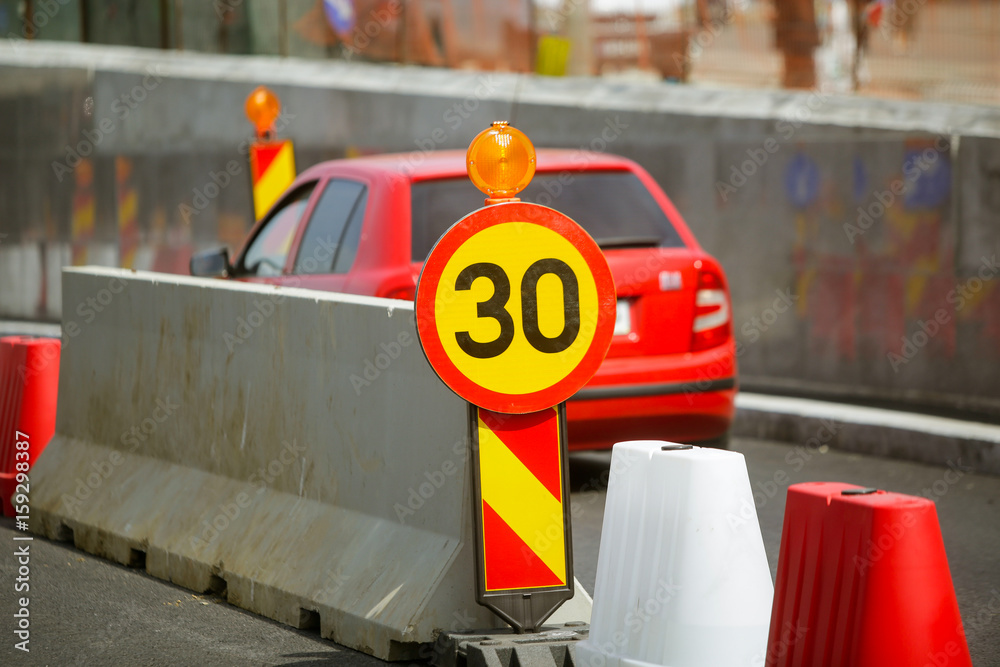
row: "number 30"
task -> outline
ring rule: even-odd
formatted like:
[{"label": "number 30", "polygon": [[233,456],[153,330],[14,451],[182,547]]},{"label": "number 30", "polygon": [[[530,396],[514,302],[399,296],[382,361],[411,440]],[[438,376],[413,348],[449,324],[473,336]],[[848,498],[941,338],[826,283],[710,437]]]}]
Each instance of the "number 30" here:
[{"label": "number 30", "polygon": [[[563,261],[553,258],[545,258],[537,261],[528,268],[521,282],[522,325],[528,342],[539,352],[553,354],[566,350],[577,338],[580,328],[579,286],[576,276],[570,267]],[[470,265],[461,271],[456,280],[455,289],[459,291],[469,290],[476,279],[482,277],[488,278],[493,284],[495,293],[488,299],[477,304],[477,316],[481,318],[493,318],[500,326],[500,335],[492,341],[479,342],[472,339],[468,331],[456,332],[456,341],[463,351],[474,358],[485,359],[496,357],[508,349],[514,339],[515,327],[511,314],[505,307],[510,297],[510,280],[502,268],[494,263],[481,262]],[[537,285],[541,277],[551,273],[560,279],[563,288],[564,328],[557,336],[548,337],[540,332],[538,321]]]}]

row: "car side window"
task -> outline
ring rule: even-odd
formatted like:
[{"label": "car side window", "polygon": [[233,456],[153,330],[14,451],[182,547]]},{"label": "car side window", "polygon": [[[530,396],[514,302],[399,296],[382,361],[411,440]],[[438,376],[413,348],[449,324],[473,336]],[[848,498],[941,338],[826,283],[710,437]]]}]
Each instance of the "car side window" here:
[{"label": "car side window", "polygon": [[333,273],[345,273],[349,271],[354,263],[361,237],[367,203],[367,191],[364,191],[356,203],[344,233],[344,237],[337,255],[333,269]]},{"label": "car side window", "polygon": [[309,183],[301,186],[285,199],[279,208],[272,212],[244,254],[237,274],[243,276],[281,276],[298,225],[308,205],[310,196],[316,184]]},{"label": "car side window", "polygon": [[334,271],[334,263],[345,242],[345,230],[359,204],[359,200],[364,198],[366,189],[364,185],[354,181],[334,179],[327,184],[309,220],[297,255],[293,272],[297,274],[323,274],[349,270],[350,264],[342,271]]}]

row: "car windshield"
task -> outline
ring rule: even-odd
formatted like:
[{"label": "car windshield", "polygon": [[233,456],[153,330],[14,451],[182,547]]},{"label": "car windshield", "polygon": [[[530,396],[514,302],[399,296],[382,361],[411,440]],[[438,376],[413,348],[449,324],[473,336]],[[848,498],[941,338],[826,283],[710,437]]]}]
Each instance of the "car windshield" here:
[{"label": "car windshield", "polygon": [[[596,171],[584,172],[538,173],[528,187],[519,195],[522,200],[551,207],[576,220],[603,248],[648,247],[684,247],[683,242],[659,205],[635,174],[627,171]],[[484,195],[465,177],[416,182],[412,187],[412,255],[414,261],[423,261],[439,238],[451,225],[483,205]]]}]

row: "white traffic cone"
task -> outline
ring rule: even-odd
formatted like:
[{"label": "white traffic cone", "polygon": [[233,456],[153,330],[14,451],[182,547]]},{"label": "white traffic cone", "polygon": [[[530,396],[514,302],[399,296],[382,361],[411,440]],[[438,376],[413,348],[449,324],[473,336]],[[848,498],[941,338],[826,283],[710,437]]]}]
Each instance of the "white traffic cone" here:
[{"label": "white traffic cone", "polygon": [[763,664],[768,635],[773,589],[744,458],[741,453],[654,441],[621,442],[614,446],[600,549],[589,639],[576,646],[577,664],[583,667],[640,667],[655,665],[674,667],[755,667]]}]

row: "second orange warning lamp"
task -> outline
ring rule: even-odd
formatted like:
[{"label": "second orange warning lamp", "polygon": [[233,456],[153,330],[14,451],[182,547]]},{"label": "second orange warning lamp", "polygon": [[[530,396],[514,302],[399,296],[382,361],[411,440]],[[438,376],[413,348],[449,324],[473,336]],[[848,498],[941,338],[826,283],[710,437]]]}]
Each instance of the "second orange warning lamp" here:
[{"label": "second orange warning lamp", "polygon": [[258,140],[264,141],[273,138],[274,132],[274,124],[280,114],[281,106],[279,98],[268,88],[264,86],[257,86],[246,99],[245,106],[245,111],[248,119],[255,128]]}]

